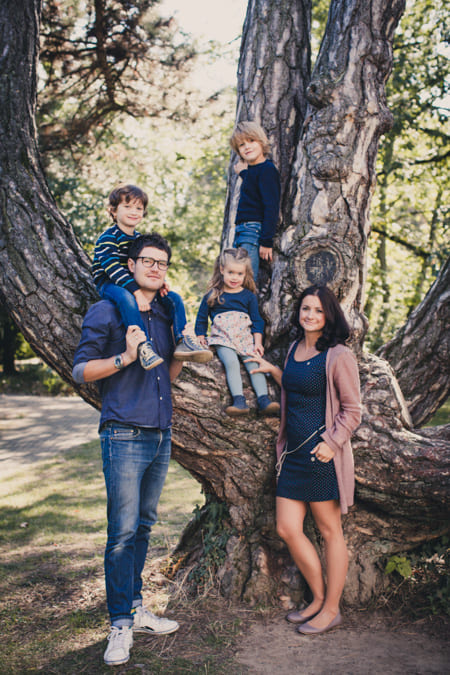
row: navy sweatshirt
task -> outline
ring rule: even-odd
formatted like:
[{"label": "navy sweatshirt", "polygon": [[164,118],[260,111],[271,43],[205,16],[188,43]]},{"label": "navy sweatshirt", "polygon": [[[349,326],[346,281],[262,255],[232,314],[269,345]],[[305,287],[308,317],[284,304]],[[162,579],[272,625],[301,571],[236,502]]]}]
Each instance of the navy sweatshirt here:
[{"label": "navy sweatshirt", "polygon": [[271,160],[267,159],[263,162],[255,165],[250,165],[239,174],[242,179],[239,202],[236,217],[236,224],[247,222],[258,222],[262,224],[260,240],[260,246],[272,247],[279,215],[280,199],[280,179],[278,171]]}]

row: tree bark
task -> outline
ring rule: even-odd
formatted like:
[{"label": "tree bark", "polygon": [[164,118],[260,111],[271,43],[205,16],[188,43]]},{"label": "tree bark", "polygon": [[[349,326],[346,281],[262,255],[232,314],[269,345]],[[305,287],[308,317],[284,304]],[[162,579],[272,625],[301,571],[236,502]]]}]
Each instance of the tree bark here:
[{"label": "tree bark", "polygon": [[[310,52],[311,0],[287,0],[280,2],[273,0],[249,0],[242,38],[238,71],[238,89],[236,121],[252,120],[261,124],[268,136],[272,146],[272,156],[279,170],[283,195],[290,176],[292,161],[306,110],[306,87],[310,77]],[[231,246],[234,238],[234,223],[239,195],[240,180],[232,168],[237,158],[233,152],[228,173],[228,187],[222,240],[225,246]]]},{"label": "tree bark", "polygon": [[389,361],[392,365],[407,403],[414,426],[421,426],[427,422],[449,395],[450,387],[450,334],[448,328],[450,321],[450,258],[443,266],[430,290],[424,299],[410,315],[405,325],[401,327],[393,339],[379,349],[377,354]]},{"label": "tree bark", "polygon": [[[448,429],[415,431],[394,373],[384,360],[361,351],[366,324],[362,314],[369,205],[374,183],[374,165],[379,137],[391,120],[384,100],[384,83],[392,67],[392,35],[403,9],[403,2],[336,0],[332,3],[326,33],[311,82],[305,82],[305,45],[302,32],[308,26],[309,6],[298,3],[250,2],[240,66],[245,87],[241,85],[237,111],[243,111],[244,93],[263,125],[285,110],[272,135],[277,160],[293,165],[290,178],[285,168],[283,214],[270,287],[262,296],[267,325],[266,348],[270,358],[282,365],[290,333],[298,290],[313,282],[328,283],[338,294],[355,330],[355,348],[360,362],[364,415],[354,440],[357,486],[357,508],[346,518],[345,529],[352,557],[345,598],[354,603],[364,600],[384,584],[379,559],[437,535],[448,528]],[[0,287],[12,316],[35,350],[68,380],[85,309],[96,297],[90,276],[90,263],[64,218],[58,213],[42,173],[35,141],[34,116],[39,1],[29,1],[0,4],[3,59],[0,63],[0,167]],[[228,512],[223,525],[227,533],[226,551],[216,573],[224,594],[254,602],[271,601],[277,594],[283,603],[297,599],[303,590],[285,548],[276,535],[274,523],[274,441],[278,420],[251,415],[248,420],[228,418],[222,411],[229,399],[224,374],[217,359],[210,366],[189,364],[174,385],[174,457],[201,482],[208,497],[226,505]],[[194,550],[194,538],[184,537],[183,544],[187,549],[185,564],[200,554]],[[307,88],[306,121],[295,97]],[[83,397],[98,406],[96,389],[82,388]],[[245,394],[254,409],[254,396],[247,383]],[[294,44],[303,52],[294,59]],[[260,48],[258,60],[251,58],[254,50]],[[270,108],[264,105],[269,92]],[[230,235],[225,225],[224,240]]]},{"label": "tree bark", "polygon": [[[34,351],[68,381],[70,377],[73,354],[79,340],[82,319],[88,307],[97,297],[90,273],[90,261],[77,241],[70,226],[59,212],[49,191],[39,160],[34,122],[36,95],[36,73],[39,39],[39,17],[40,3],[29,1],[21,3],[6,2],[1,4],[0,13],[2,56],[0,63],[1,96],[0,115],[0,246],[1,288],[6,307]],[[83,395],[98,405],[96,391],[91,387],[83,387]]]},{"label": "tree bark", "polygon": [[392,122],[385,98],[385,83],[392,67],[392,42],[395,28],[404,9],[403,0],[387,3],[382,0],[341,2],[337,0],[331,2],[326,31],[307,92],[308,104],[306,119],[293,166],[290,196],[290,219],[285,222],[279,238],[279,253],[275,261],[272,276],[272,292],[265,305],[265,315],[271,317],[269,335],[271,343],[289,330],[298,291],[313,283],[326,283],[336,292],[348,314],[357,342],[361,344],[366,331],[366,322],[362,312],[362,300],[365,282],[367,238],[370,230],[369,209],[375,181],[375,163],[380,135],[388,130]]}]

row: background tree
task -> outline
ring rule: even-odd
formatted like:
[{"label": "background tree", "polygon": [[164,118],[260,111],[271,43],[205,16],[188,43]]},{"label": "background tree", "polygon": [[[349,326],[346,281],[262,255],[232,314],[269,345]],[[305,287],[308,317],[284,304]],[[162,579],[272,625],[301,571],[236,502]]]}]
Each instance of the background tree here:
[{"label": "background tree", "polygon": [[81,144],[91,143],[107,132],[117,115],[123,113],[131,117],[156,116],[177,118],[186,112],[189,97],[179,96],[179,88],[195,54],[193,46],[186,41],[180,41],[180,33],[175,41],[176,24],[172,19],[163,19],[158,13],[159,0],[125,0],[117,2],[106,0],[89,0],[85,3],[49,0],[43,0],[40,58],[41,69],[38,116],[39,144],[44,157],[48,152],[73,150]]},{"label": "background tree", "polygon": [[[411,430],[411,417],[389,364],[361,350],[366,324],[362,309],[370,207],[379,137],[393,121],[386,105],[384,86],[391,69],[393,34],[403,9],[403,1],[332,0],[324,38],[310,79],[306,57],[309,43],[310,3],[250,0],[244,30],[237,114],[267,119],[266,106],[283,121],[271,133],[276,157],[283,168],[283,217],[271,278],[260,297],[267,320],[268,356],[281,363],[287,346],[296,294],[309,282],[327,282],[337,291],[353,325],[362,378],[364,406],[363,422],[355,436],[358,507],[346,518],[345,528],[352,556],[346,596],[351,603],[367,599],[383,581],[377,564],[380,558],[434,536],[448,529],[448,429]],[[37,0],[4,3],[0,8],[3,49],[1,66],[0,146],[0,232],[1,288],[9,310],[36,351],[68,380],[85,307],[95,299],[87,258],[52,200],[39,164],[33,123],[39,8]],[[217,362],[210,367],[190,365],[174,388],[175,409],[174,455],[203,485],[208,502],[184,540],[185,565],[211,553],[220,564],[217,574],[225,594],[253,601],[271,599],[276,592],[286,597],[299,595],[299,581],[274,530],[273,440],[277,421],[254,417],[249,423],[224,417],[222,410],[227,395],[224,375]],[[411,354],[425,353],[431,359],[427,329],[411,342]],[[438,340],[448,320],[448,303],[442,303],[432,335]],[[84,387],[80,391],[85,398],[98,405],[96,390]],[[434,286],[435,303],[443,296],[441,279]],[[232,217],[226,221],[223,239],[231,238]],[[229,205],[235,202],[235,186],[229,184]],[[245,92],[252,92],[247,107],[240,100]],[[416,401],[427,401],[426,392],[419,392]]]},{"label": "background tree", "polygon": [[371,348],[377,348],[393,336],[394,332],[423,297],[424,293],[449,255],[448,230],[450,135],[448,102],[450,63],[444,52],[448,19],[445,6],[437,6],[428,0],[408,2],[394,41],[394,69],[386,87],[387,101],[393,116],[393,127],[382,137],[377,165],[378,184],[371,213],[372,229],[369,251],[373,264],[369,267],[367,299],[365,311],[371,323],[368,338]]}]

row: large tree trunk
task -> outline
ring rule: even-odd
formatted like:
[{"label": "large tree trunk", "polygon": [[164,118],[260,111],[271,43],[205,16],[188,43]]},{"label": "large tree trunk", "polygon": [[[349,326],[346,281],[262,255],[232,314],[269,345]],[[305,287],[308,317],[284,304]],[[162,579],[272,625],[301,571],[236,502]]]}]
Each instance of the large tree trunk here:
[{"label": "large tree trunk", "polygon": [[[249,0],[242,38],[238,71],[238,91],[236,121],[257,120],[264,128],[271,142],[273,159],[279,169],[283,195],[290,178],[292,162],[306,110],[306,89],[310,76],[310,52],[311,0],[286,0],[280,3],[269,0]],[[225,209],[223,240],[225,245],[232,245],[234,234],[234,219],[236,214],[240,180],[233,170],[233,165],[237,159],[233,152],[228,175],[228,191]]]},{"label": "large tree trunk", "polygon": [[[42,171],[37,150],[34,120],[36,97],[36,72],[39,41],[39,17],[40,3],[31,1],[16,3],[8,1],[0,5],[1,55],[0,64],[1,97],[0,114],[0,244],[1,290],[5,305],[34,351],[66,379],[70,378],[72,357],[79,340],[82,319],[89,305],[97,297],[90,273],[90,261],[76,240],[71,227],[59,212],[50,193]],[[92,403],[96,400],[95,389],[86,387],[82,390]]]},{"label": "large tree trunk", "polygon": [[[263,295],[269,357],[282,364],[288,341],[295,300],[300,289],[312,282],[328,282],[338,293],[355,329],[355,347],[360,361],[364,414],[354,441],[357,483],[357,506],[344,522],[352,557],[345,598],[353,603],[367,599],[384,580],[378,565],[379,558],[439,534],[448,527],[448,430],[414,431],[400,388],[387,362],[361,351],[366,322],[362,314],[369,205],[374,183],[374,166],[378,142],[390,119],[384,100],[384,84],[392,65],[392,35],[404,3],[375,0],[332,1],[326,33],[311,82],[308,78],[306,31],[309,26],[309,5],[295,2],[250,2],[244,34],[238,116],[248,111],[268,127],[284,177],[284,219],[277,245],[270,287]],[[0,287],[12,315],[35,350],[70,382],[71,363],[86,306],[96,298],[89,272],[89,262],[51,198],[38,159],[33,122],[39,2],[1,3],[2,49],[0,103],[1,170],[0,253]],[[202,483],[209,499],[224,503],[228,512],[223,524],[228,536],[225,555],[217,571],[224,592],[231,597],[243,597],[251,601],[271,600],[276,593],[287,602],[301,594],[298,576],[274,528],[274,438],[279,422],[252,414],[249,420],[232,420],[222,413],[228,397],[223,370],[217,360],[207,366],[188,365],[174,386],[174,457]],[[192,527],[181,543],[187,551],[186,561],[195,559],[194,543],[201,552],[201,539]],[[98,405],[94,389],[83,388],[82,396]],[[246,395],[254,407],[254,396],[247,385]],[[305,102],[302,97],[306,89],[308,101],[304,125]],[[231,233],[227,219],[223,240]],[[260,49],[258,59],[251,58],[255,49]],[[290,178],[286,168],[293,164]]]},{"label": "large tree trunk", "polygon": [[450,324],[450,258],[443,266],[432,287],[424,299],[411,314],[406,323],[388,343],[379,349],[377,353],[392,364],[408,406],[414,425],[420,426],[426,423],[448,396],[450,389],[450,332],[448,328]]}]

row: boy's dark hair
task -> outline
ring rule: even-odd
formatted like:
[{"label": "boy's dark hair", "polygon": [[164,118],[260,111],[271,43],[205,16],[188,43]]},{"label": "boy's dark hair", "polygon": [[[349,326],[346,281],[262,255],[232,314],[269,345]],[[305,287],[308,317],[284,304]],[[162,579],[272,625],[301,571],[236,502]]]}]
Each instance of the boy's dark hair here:
[{"label": "boy's dark hair", "polygon": [[[327,348],[336,346],[338,344],[344,344],[349,337],[350,333],[350,329],[341,307],[335,295],[327,286],[314,285],[305,289],[300,296],[297,307],[297,321],[299,321],[299,314],[301,305],[304,298],[311,295],[319,297],[325,317],[325,325],[322,334],[317,341],[315,346],[318,351],[325,351]],[[304,335],[304,329],[299,324],[298,338],[302,339]]]},{"label": "boy's dark hair", "polygon": [[170,262],[171,256],[171,248],[167,240],[158,233],[152,232],[153,233],[140,235],[133,240],[130,245],[128,251],[128,257],[134,260],[136,260],[144,248],[149,246],[166,252],[168,256],[168,262]]},{"label": "boy's dark hair", "polygon": [[112,209],[116,210],[120,203],[124,201],[128,203],[135,200],[138,200],[142,202],[144,209],[144,217],[146,214],[146,210],[148,203],[148,195],[140,188],[134,185],[128,184],[120,184],[115,188],[113,189],[108,198],[108,211],[115,222],[115,218],[112,212]]}]

